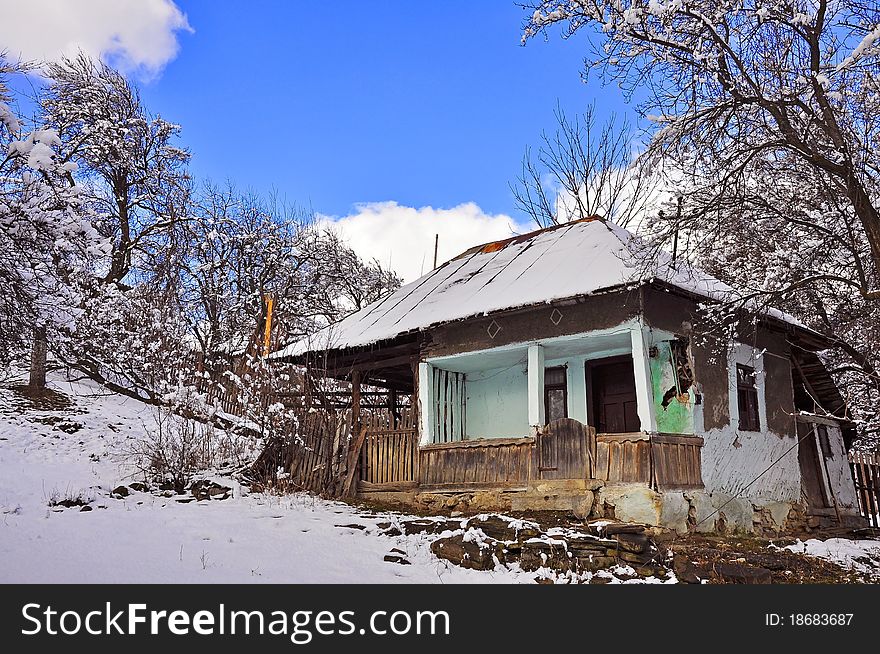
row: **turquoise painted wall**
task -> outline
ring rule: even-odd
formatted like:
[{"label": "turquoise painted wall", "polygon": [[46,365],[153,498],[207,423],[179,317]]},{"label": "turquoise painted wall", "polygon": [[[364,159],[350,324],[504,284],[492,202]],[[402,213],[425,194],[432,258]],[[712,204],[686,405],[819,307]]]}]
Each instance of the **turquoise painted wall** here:
[{"label": "turquoise painted wall", "polygon": [[653,344],[657,351],[657,355],[649,359],[650,363],[652,388],[654,407],[659,432],[688,434],[694,434],[694,392],[693,388],[679,397],[673,397],[663,406],[664,395],[676,386],[675,372],[672,363],[670,341],[658,341]]},{"label": "turquoise painted wall", "polygon": [[468,439],[507,437],[523,437],[529,435],[528,412],[528,386],[526,364],[521,364],[509,369],[500,368],[467,374],[466,379],[467,400],[466,405],[466,433]]},{"label": "turquoise painted wall", "polygon": [[[495,369],[466,374],[467,401],[466,406],[466,433],[468,439],[506,437],[521,437],[529,435],[527,370],[525,363],[509,369]],[[583,422],[587,422],[586,386],[584,368],[586,356],[544,361],[546,367],[567,365],[568,403],[568,416]]]}]

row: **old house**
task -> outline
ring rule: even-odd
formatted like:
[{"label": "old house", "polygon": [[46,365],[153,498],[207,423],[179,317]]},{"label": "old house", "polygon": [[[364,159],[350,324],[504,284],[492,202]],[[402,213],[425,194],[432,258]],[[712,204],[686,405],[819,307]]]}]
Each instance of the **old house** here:
[{"label": "old house", "polygon": [[[322,332],[308,343],[294,343],[275,356],[311,366],[321,374],[352,383],[352,401],[362,421],[354,439],[359,451],[357,490],[361,495],[433,507],[572,510],[582,515],[609,516],[686,530],[775,529],[807,522],[813,525],[857,521],[856,497],[846,458],[846,440],[851,431],[842,399],[815,353],[828,346],[820,336],[783,313],[769,309],[742,323],[731,340],[708,322],[704,309],[729,299],[730,287],[662,254],[646,266],[638,242],[630,233],[600,219],[586,219],[475,247]],[[389,420],[374,420],[360,405],[364,386],[387,393]]]}]

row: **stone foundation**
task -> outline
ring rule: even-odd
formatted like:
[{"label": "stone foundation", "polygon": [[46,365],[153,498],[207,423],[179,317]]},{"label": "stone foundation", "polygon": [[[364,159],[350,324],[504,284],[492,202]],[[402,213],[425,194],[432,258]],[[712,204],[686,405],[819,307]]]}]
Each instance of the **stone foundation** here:
[{"label": "stone foundation", "polygon": [[569,511],[579,518],[601,518],[666,528],[681,534],[692,532],[725,534],[744,533],[772,536],[791,531],[805,532],[837,526],[851,527],[862,526],[861,517],[842,513],[840,526],[833,510],[818,515],[810,514],[801,504],[752,498],[740,498],[718,492],[709,494],[701,490],[674,490],[658,492],[641,483],[606,484],[599,480],[560,480],[532,482],[526,490],[513,491],[496,489],[455,492],[369,492],[361,497],[385,504],[428,513],[475,513],[491,511]]}]

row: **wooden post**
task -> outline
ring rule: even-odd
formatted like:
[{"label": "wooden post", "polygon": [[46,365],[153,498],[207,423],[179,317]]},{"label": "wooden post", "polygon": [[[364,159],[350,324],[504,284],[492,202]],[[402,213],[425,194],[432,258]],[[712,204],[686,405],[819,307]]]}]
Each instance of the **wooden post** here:
[{"label": "wooden post", "polygon": [[351,374],[352,402],[352,426],[353,434],[359,434],[361,425],[360,417],[361,407],[361,374],[359,370],[353,370]]},{"label": "wooden post", "polygon": [[414,357],[411,362],[411,367],[413,379],[413,388],[410,403],[410,415],[411,427],[416,430],[415,436],[416,458],[418,457],[417,449],[419,441],[419,430],[420,426],[419,415],[419,361],[418,357]]},{"label": "wooden post", "polygon": [[399,417],[397,405],[398,403],[397,390],[391,387],[388,391],[388,408],[390,415],[392,429],[398,429]]},{"label": "wooden post", "polygon": [[272,323],[273,314],[274,298],[273,294],[268,293],[265,295],[266,307],[266,315],[263,346],[262,353],[263,358],[267,358],[270,353],[270,347]]},{"label": "wooden post", "polygon": [[544,426],[545,418],[544,395],[544,354],[543,345],[529,345],[528,352],[528,366],[527,370],[528,378],[528,413],[530,426],[535,432]]},{"label": "wooden post", "polygon": [[355,491],[355,473],[366,433],[361,424],[360,415],[361,391],[361,372],[354,369],[351,374],[352,400],[352,441],[346,469],[346,475],[342,490],[342,495],[353,495]]},{"label": "wooden post", "polygon": [[433,409],[432,404],[433,391],[431,381],[431,377],[432,373],[430,365],[426,362],[417,362],[418,369],[417,382],[417,407],[419,438],[419,445],[427,445],[433,441],[433,430],[431,424],[433,417],[432,413]]}]

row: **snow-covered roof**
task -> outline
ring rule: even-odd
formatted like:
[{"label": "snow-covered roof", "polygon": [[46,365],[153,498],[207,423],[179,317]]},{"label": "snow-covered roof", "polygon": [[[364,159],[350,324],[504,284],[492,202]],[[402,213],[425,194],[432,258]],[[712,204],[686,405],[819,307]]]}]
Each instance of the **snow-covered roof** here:
[{"label": "snow-covered roof", "polygon": [[[646,264],[643,242],[625,229],[595,217],[564,224],[472,248],[391,294],[326,328],[308,340],[294,343],[275,353],[273,357],[295,356],[307,351],[365,346],[436,325],[492,312],[592,294],[605,290],[657,280],[710,299],[722,300],[734,292],[731,287],[709,275],[681,263],[673,268],[670,255],[662,252],[650,258],[650,264]],[[781,312],[775,312],[775,317],[791,322],[797,321]]]}]

